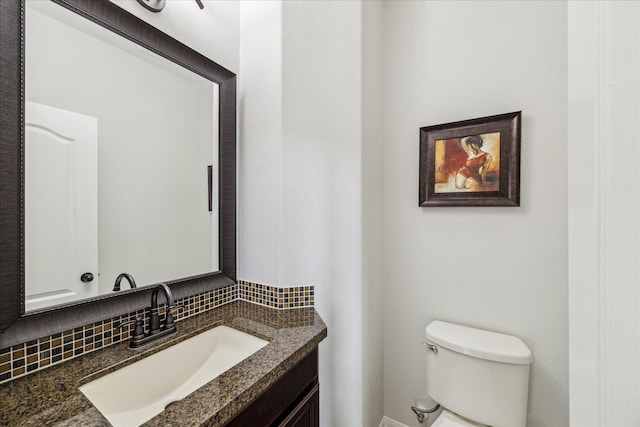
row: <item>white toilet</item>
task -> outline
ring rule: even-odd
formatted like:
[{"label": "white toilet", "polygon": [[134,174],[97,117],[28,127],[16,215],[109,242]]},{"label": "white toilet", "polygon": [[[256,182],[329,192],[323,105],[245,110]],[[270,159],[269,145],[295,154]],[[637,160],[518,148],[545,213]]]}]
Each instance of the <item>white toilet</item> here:
[{"label": "white toilet", "polygon": [[434,321],[426,327],[427,349],[427,394],[444,408],[432,426],[436,427],[489,426],[496,427],[526,427],[529,367],[532,361],[532,354],[529,348],[517,337],[439,321]]}]

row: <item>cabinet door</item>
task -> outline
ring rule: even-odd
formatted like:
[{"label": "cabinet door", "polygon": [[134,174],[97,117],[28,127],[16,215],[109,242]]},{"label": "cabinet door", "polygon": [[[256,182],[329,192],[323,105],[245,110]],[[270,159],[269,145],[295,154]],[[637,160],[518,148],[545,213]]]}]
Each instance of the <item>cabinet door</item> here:
[{"label": "cabinet door", "polygon": [[319,386],[317,383],[313,388],[293,410],[279,426],[280,427],[318,427],[319,421]]},{"label": "cabinet door", "polygon": [[306,402],[313,399],[314,391],[317,395],[318,385],[318,351],[317,347],[288,371],[266,390],[224,425],[224,427],[269,427],[307,425],[317,426],[319,406],[317,396],[309,410],[315,410],[315,424],[296,424],[292,416],[299,408],[303,408]]}]

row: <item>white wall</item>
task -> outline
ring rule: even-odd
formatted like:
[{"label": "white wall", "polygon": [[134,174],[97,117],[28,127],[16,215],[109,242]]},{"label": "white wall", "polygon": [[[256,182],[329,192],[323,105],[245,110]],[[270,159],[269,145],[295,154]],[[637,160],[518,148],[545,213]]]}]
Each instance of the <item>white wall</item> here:
[{"label": "white wall", "polygon": [[[532,350],[534,357],[531,373],[528,426],[568,426],[567,241],[567,26],[566,2],[431,2],[386,2],[384,13],[384,232],[384,400],[386,416],[411,426],[419,426],[409,407],[425,390],[424,328],[433,318],[519,335]],[[522,139],[521,208],[418,208],[418,128],[424,126],[515,111],[523,110]]]},{"label": "white wall", "polygon": [[240,55],[239,92],[239,135],[238,150],[239,164],[238,213],[238,265],[239,279],[266,284],[276,285],[280,283],[282,187],[282,121],[282,3],[278,1],[242,1],[240,9]]},{"label": "white wall", "polygon": [[363,425],[362,402],[362,285],[361,179],[361,6],[359,2],[283,2],[283,172],[282,247],[281,272],[282,284],[310,283],[316,286],[316,307],[329,329],[329,337],[320,345],[321,425],[334,427]]},{"label": "white wall", "polygon": [[241,124],[240,219],[239,278],[280,286],[311,284],[316,288],[316,307],[328,326],[330,335],[320,346],[321,422],[325,426],[363,426],[362,401],[362,339],[361,124],[361,4],[357,2],[338,2],[328,1],[298,2],[243,3],[241,7]]},{"label": "white wall", "polygon": [[569,243],[570,382],[571,396],[570,406],[571,426],[640,426],[640,373],[638,366],[640,359],[640,301],[638,260],[640,256],[640,174],[638,168],[638,136],[640,132],[640,4],[636,2],[569,2]]},{"label": "white wall", "polygon": [[369,0],[362,3],[362,197],[362,259],[362,294],[363,384],[363,426],[377,426],[384,414],[383,375],[383,273],[384,269],[382,240],[383,236],[383,188],[384,184],[383,139],[383,98],[381,89],[384,85],[382,47],[384,23],[384,2]]}]

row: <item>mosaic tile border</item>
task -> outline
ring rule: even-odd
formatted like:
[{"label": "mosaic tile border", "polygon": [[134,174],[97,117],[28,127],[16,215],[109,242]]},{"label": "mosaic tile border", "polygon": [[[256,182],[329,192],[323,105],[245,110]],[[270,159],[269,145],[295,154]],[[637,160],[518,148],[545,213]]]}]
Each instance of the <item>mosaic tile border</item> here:
[{"label": "mosaic tile border", "polygon": [[275,286],[239,280],[237,284],[239,293],[238,298],[252,303],[279,309],[286,309],[308,307],[314,307],[315,295],[314,286],[308,285],[280,288]]},{"label": "mosaic tile border", "polygon": [[[148,317],[143,309],[138,311],[62,332],[0,350],[0,384],[11,380],[113,344],[128,340],[131,336],[131,329],[121,330],[119,326],[123,322],[140,317],[145,319],[145,330],[148,330]],[[238,290],[237,284],[215,290],[177,300],[176,303],[180,308],[175,315],[176,322],[184,319],[237,300]],[[162,305],[158,310],[163,316],[167,305]]]},{"label": "mosaic tile border", "polygon": [[[87,353],[130,339],[132,330],[120,330],[120,324],[138,317],[145,319],[145,329],[148,330],[148,317],[143,309],[138,311],[31,341],[0,350],[0,384],[4,383]],[[176,322],[237,300],[242,300],[272,308],[282,309],[314,307],[314,286],[301,286],[282,288],[244,281],[222,288],[177,300],[176,303],[180,309],[175,315]],[[164,315],[166,304],[159,308],[160,315]]]}]

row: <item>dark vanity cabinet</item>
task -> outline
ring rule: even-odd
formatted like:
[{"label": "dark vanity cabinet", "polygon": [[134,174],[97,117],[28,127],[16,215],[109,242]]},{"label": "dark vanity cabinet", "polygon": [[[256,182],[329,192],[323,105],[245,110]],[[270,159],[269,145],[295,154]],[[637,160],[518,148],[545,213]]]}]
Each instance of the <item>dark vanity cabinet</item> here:
[{"label": "dark vanity cabinet", "polygon": [[292,410],[282,422],[277,425],[282,427],[317,427],[319,424],[319,386],[317,383],[304,397],[300,403]]},{"label": "dark vanity cabinet", "polygon": [[227,423],[224,427],[317,427],[319,423],[319,394],[318,371],[318,350],[316,348],[287,372],[254,400],[243,410]]}]

